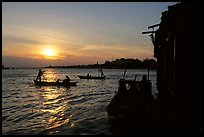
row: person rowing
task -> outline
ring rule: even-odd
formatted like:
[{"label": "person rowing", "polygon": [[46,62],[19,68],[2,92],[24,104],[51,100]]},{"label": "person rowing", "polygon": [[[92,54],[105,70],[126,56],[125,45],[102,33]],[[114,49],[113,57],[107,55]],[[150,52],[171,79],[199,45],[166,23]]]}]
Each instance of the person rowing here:
[{"label": "person rowing", "polygon": [[38,75],[36,79],[37,81],[39,78],[40,83],[41,81],[41,77],[45,71],[42,71],[40,68],[38,74]]},{"label": "person rowing", "polygon": [[103,73],[102,69],[97,70],[101,72],[101,77],[105,77],[105,75]]}]

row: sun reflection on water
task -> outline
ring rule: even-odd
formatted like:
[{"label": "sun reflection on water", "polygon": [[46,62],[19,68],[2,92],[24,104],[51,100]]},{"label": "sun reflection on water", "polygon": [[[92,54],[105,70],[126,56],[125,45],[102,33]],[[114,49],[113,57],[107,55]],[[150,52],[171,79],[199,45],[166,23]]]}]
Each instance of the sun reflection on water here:
[{"label": "sun reflection on water", "polygon": [[51,82],[52,80],[52,82],[57,80],[59,77],[57,74],[58,74],[57,70],[51,69],[46,69],[42,77],[42,80],[45,81]]},{"label": "sun reflection on water", "polygon": [[[63,101],[65,100],[65,96],[67,96],[66,91],[61,90],[61,88],[58,88],[50,86],[51,87],[43,87],[41,88],[42,104],[41,112],[46,114],[47,117],[44,117],[42,121],[42,122],[44,129],[45,130],[49,130],[51,129],[58,130],[55,128],[68,125],[68,127],[72,127],[75,125],[73,120],[70,120],[75,116],[72,114],[66,114],[70,112],[68,111],[67,110],[71,108],[69,104],[67,102],[69,101]],[[67,100],[67,97],[66,98]]]}]

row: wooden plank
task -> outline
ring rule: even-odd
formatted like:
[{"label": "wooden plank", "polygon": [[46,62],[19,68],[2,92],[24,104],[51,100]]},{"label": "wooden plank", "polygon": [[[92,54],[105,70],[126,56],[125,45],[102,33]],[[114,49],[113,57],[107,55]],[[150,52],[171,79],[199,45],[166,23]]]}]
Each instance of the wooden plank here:
[{"label": "wooden plank", "polygon": [[142,32],[142,34],[144,34],[155,33],[157,31],[145,31],[147,32]]},{"label": "wooden plank", "polygon": [[156,24],[148,27],[148,29],[156,27],[160,25],[160,23],[158,24]]}]

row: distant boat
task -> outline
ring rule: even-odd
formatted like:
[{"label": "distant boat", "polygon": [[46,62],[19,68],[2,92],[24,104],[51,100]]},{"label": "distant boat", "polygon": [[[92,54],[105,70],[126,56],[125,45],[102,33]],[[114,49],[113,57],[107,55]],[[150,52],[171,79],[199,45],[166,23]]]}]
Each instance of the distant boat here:
[{"label": "distant boat", "polygon": [[42,82],[35,80],[34,81],[35,85],[40,86],[64,86],[68,87],[73,86],[77,86],[75,85],[79,82],[74,81],[70,81],[70,83],[57,82],[53,82],[41,81]]},{"label": "distant boat", "polygon": [[79,78],[82,79],[105,79],[105,76],[82,76],[78,75]]},{"label": "distant boat", "polygon": [[85,76],[79,75],[77,76],[81,79],[105,79],[105,75],[103,73],[102,69],[97,70],[101,72],[101,76],[92,76],[88,74]]}]

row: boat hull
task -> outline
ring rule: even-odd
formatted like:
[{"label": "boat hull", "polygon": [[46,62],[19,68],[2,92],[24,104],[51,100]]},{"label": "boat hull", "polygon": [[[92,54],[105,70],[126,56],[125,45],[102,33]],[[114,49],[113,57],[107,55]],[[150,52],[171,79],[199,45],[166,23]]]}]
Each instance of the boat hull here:
[{"label": "boat hull", "polygon": [[40,86],[64,86],[68,87],[71,86],[76,86],[77,82],[72,81],[69,83],[56,82],[52,82],[40,81],[42,82],[34,80],[35,85]]},{"label": "boat hull", "polygon": [[105,79],[105,77],[102,77],[92,76],[86,77],[88,76],[82,76],[78,75],[79,78],[82,79]]}]

